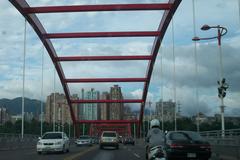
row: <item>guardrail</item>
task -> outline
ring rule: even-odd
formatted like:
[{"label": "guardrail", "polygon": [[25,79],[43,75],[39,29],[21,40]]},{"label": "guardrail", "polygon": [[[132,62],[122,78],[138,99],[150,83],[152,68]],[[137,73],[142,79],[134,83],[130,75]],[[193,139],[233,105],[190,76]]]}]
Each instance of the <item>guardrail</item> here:
[{"label": "guardrail", "polygon": [[230,129],[223,131],[225,132],[225,136],[223,137],[222,136],[222,131],[220,130],[204,131],[200,132],[200,135],[208,138],[212,137],[217,138],[224,138],[235,137],[240,137],[240,129]]},{"label": "guardrail", "polygon": [[0,150],[9,150],[20,149],[33,148],[35,147],[39,136],[38,135],[24,134],[24,136],[22,139],[21,134],[14,134],[4,133],[0,133]]}]

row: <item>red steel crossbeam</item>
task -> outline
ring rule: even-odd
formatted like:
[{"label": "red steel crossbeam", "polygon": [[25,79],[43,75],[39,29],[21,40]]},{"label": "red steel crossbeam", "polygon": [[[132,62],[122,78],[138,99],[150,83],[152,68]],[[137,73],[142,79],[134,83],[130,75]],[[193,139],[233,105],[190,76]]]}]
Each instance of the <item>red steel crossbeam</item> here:
[{"label": "red steel crossbeam", "polygon": [[97,5],[83,5],[65,6],[55,6],[41,7],[37,7],[25,8],[24,11],[25,14],[40,13],[49,13],[68,12],[78,12],[103,11],[127,11],[146,10],[168,10],[171,8],[171,4],[167,3],[157,3],[153,4],[115,4]]},{"label": "red steel crossbeam", "polygon": [[112,124],[106,123],[102,123],[104,124],[95,124],[95,127],[116,127],[114,126],[119,127],[124,127],[128,126],[128,123],[123,123],[125,124],[119,123]]},{"label": "red steel crossbeam", "polygon": [[[149,87],[150,80],[152,75],[153,69],[156,59],[160,46],[164,36],[172,17],[180,4],[182,0],[169,0],[168,4],[169,3],[173,5],[172,6],[170,10],[165,10],[159,26],[158,29],[158,30],[161,34],[157,37],[155,39],[151,51],[152,59],[148,64],[148,68],[146,74],[147,80],[144,85],[143,93],[142,98],[144,101],[144,103],[142,103],[139,118],[140,125],[141,127],[142,126],[143,114],[146,100]],[[140,134],[140,127],[138,129],[138,133]]]},{"label": "red steel crossbeam", "polygon": [[57,39],[62,38],[60,39],[67,38],[91,38],[108,37],[148,37],[159,36],[161,33],[157,31],[129,31],[127,32],[83,32],[65,33],[49,33],[43,34],[43,37],[47,39]]},{"label": "red steel crossbeam", "polygon": [[135,55],[137,56],[132,55],[130,56],[76,56],[66,57],[68,56],[61,57],[57,57],[56,60],[59,61],[113,61],[130,60],[151,60],[152,56],[150,55]]},{"label": "red steel crossbeam", "polygon": [[38,36],[42,42],[48,52],[49,55],[51,59],[54,64],[56,70],[58,74],[65,93],[66,99],[68,104],[70,108],[71,117],[74,124],[76,123],[76,118],[73,109],[70,99],[70,94],[68,86],[65,84],[64,79],[65,81],[65,76],[60,63],[55,61],[55,59],[57,56],[56,52],[50,40],[44,38],[44,36],[47,32],[46,31],[42,25],[38,18],[35,14],[26,14],[24,10],[25,9],[30,7],[25,0],[9,0],[16,8],[25,18],[35,31]]},{"label": "red steel crossbeam", "polygon": [[131,131],[130,127],[131,127],[130,123],[112,123],[114,124],[108,123],[100,123],[94,124],[95,123],[91,124],[91,127],[93,131],[94,129],[95,133],[97,132],[98,134],[105,130],[109,131],[110,130],[114,130],[118,132],[119,133],[125,133],[127,130],[128,135],[132,134],[130,133]]},{"label": "red steel crossbeam", "polygon": [[131,99],[115,100],[108,100],[104,99],[100,100],[86,100],[81,99],[77,100],[71,100],[71,103],[141,103],[145,102],[141,99]]},{"label": "red steel crossbeam", "polygon": [[108,82],[144,82],[148,79],[144,78],[82,78],[80,79],[65,79],[64,82],[67,83],[93,83]]},{"label": "red steel crossbeam", "polygon": [[100,123],[106,123],[110,124],[117,123],[123,123],[121,124],[126,123],[137,123],[140,121],[138,120],[79,120],[76,122],[81,123],[87,123],[85,124],[93,123],[97,123],[95,124]]}]

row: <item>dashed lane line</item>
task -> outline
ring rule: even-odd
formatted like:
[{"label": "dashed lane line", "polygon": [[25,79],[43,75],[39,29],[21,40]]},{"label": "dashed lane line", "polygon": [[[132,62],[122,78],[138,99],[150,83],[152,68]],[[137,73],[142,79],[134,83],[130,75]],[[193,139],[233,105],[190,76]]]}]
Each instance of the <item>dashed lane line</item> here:
[{"label": "dashed lane line", "polygon": [[93,146],[95,147],[92,147],[83,151],[72,155],[68,157],[64,158],[64,160],[74,160],[74,159],[83,155],[97,148],[97,146]]},{"label": "dashed lane line", "polygon": [[134,153],[134,157],[135,156],[138,158],[142,158],[136,153]]}]

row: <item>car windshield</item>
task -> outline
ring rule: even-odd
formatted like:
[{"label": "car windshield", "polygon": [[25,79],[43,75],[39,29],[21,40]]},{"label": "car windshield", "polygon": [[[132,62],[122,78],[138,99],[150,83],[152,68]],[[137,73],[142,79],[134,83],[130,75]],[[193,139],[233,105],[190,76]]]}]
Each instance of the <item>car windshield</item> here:
[{"label": "car windshield", "polygon": [[116,133],[112,132],[104,132],[103,135],[103,137],[116,137]]},{"label": "car windshield", "polygon": [[44,139],[62,139],[62,133],[47,133],[41,138]]},{"label": "car windshield", "polygon": [[80,136],[79,139],[90,139],[90,137],[88,136]]}]

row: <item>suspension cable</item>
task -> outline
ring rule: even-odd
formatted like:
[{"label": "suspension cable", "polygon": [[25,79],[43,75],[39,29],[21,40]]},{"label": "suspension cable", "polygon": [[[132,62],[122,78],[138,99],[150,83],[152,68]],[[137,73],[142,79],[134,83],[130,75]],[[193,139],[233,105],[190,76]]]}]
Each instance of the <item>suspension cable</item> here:
[{"label": "suspension cable", "polygon": [[[196,101],[197,117],[197,129],[198,133],[200,129],[199,118],[200,118],[199,115],[199,98],[198,83],[198,62],[197,47],[197,43],[198,42],[194,41],[194,51],[195,67],[195,87]],[[196,37],[196,22],[195,7],[195,0],[192,0],[193,17],[193,29],[194,37]]]},{"label": "suspension cable", "polygon": [[24,136],[24,118],[25,116],[24,117],[25,112],[24,114],[25,101],[24,103],[25,95],[25,63],[26,59],[25,61],[26,55],[26,27],[27,23],[25,18],[24,25],[24,39],[23,44],[24,42],[23,47],[23,68],[22,79],[23,77],[22,86],[22,119],[21,132],[22,140]]},{"label": "suspension cable", "polygon": [[160,59],[161,57],[161,67],[160,72],[161,86],[161,115],[162,127],[162,131],[164,131],[164,119],[163,114],[164,116],[163,111],[163,68],[162,70],[163,63],[162,65],[163,57],[163,49],[161,46],[161,51],[162,51],[161,55]]},{"label": "suspension cable", "polygon": [[238,4],[239,14],[239,25],[240,23],[240,0],[238,0]]},{"label": "suspension cable", "polygon": [[176,78],[175,63],[175,44],[174,29],[174,19],[172,16],[172,41],[173,45],[172,45],[173,61],[173,86],[174,102],[174,124],[175,122],[174,126],[175,132],[177,129],[177,119],[176,115],[177,117],[176,111],[177,113],[176,109],[177,111],[176,104]]},{"label": "suspension cable", "polygon": [[44,66],[44,44],[42,47],[42,66],[41,70],[42,68],[41,79],[41,137],[43,133],[43,85],[44,81],[43,83],[44,72],[43,74]]},{"label": "suspension cable", "polygon": [[53,109],[53,131],[55,131],[56,119],[56,90],[55,86],[56,76],[55,67],[54,69],[54,102],[53,106],[54,104]]}]

